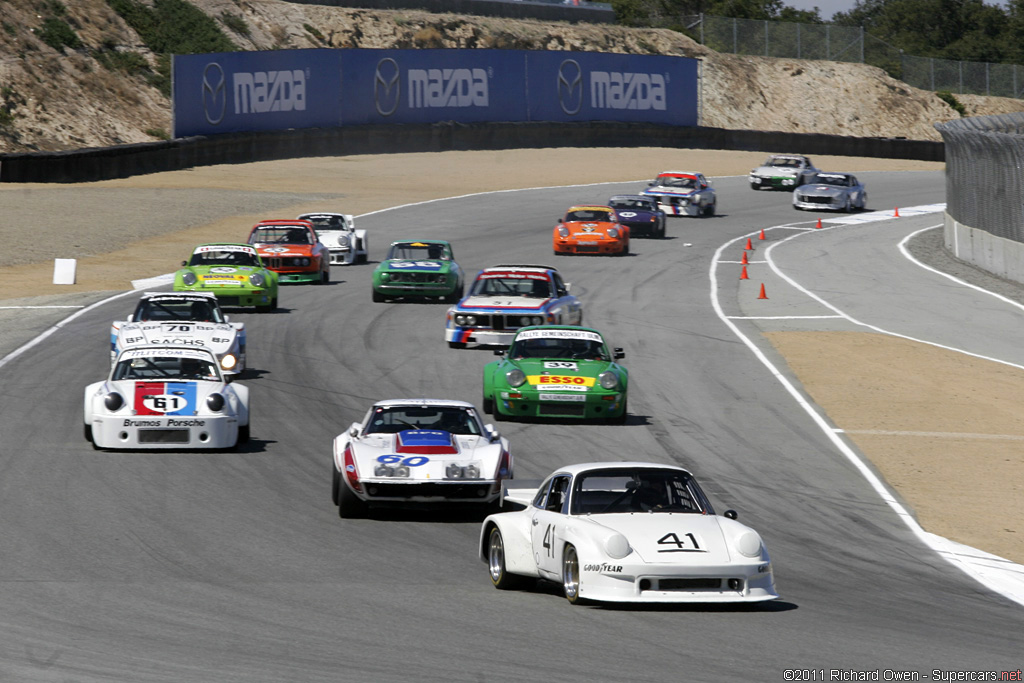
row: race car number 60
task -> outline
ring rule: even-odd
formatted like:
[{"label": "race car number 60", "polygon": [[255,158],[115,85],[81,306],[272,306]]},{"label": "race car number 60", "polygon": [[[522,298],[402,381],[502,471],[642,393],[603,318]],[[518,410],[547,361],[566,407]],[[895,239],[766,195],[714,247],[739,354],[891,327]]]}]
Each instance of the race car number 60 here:
[{"label": "race car number 60", "polygon": [[402,457],[395,454],[383,455],[378,457],[377,461],[384,464],[400,464],[405,466],[412,467],[420,466],[429,462],[429,458],[422,456],[412,456],[402,459]]}]

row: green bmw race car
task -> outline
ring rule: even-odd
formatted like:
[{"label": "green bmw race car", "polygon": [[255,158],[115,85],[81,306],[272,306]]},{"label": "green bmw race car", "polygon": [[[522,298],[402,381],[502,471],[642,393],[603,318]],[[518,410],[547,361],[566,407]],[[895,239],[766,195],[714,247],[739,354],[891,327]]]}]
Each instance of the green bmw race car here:
[{"label": "green bmw race car", "polygon": [[398,297],[441,297],[444,301],[454,303],[463,297],[463,272],[454,259],[450,243],[442,240],[420,240],[416,241],[400,241],[392,243],[386,258],[373,272],[373,302],[382,302]]},{"label": "green bmw race car", "polygon": [[267,310],[277,309],[278,300],[278,274],[265,267],[254,247],[247,244],[206,244],[196,247],[190,259],[182,262],[183,268],[175,273],[173,291],[197,291],[214,293],[222,306],[252,306]]},{"label": "green bmw race car", "polygon": [[625,422],[627,414],[628,370],[614,361],[624,357],[623,349],[617,348],[610,352],[600,333],[589,327],[541,325],[520,328],[507,352],[495,351],[503,358],[485,365],[483,383],[483,409],[499,420],[521,417],[543,417],[597,419],[620,423]]}]

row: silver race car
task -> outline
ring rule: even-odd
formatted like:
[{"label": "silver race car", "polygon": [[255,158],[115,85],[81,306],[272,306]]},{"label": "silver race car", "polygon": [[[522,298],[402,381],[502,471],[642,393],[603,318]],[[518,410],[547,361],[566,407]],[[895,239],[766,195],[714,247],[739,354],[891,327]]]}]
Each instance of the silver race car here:
[{"label": "silver race car", "polygon": [[368,258],[368,239],[365,230],[357,230],[354,225],[354,219],[352,215],[338,213],[323,212],[301,214],[298,219],[311,221],[320,240],[328,249],[330,253],[330,264],[335,265],[350,265],[354,263],[365,263]]},{"label": "silver race car", "polygon": [[811,181],[819,171],[806,156],[794,155],[772,155],[761,166],[752,170],[749,175],[750,187],[755,190],[766,189],[792,189]]},{"label": "silver race car", "polygon": [[793,208],[800,210],[831,210],[847,212],[854,210],[862,210],[866,209],[867,195],[866,188],[850,173],[829,173],[819,172],[811,182],[794,190],[793,197]]}]

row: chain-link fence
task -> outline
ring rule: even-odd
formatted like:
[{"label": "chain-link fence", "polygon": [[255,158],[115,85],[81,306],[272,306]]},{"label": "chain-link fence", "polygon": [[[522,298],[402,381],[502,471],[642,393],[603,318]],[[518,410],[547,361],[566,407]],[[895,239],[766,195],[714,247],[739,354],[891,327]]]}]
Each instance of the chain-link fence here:
[{"label": "chain-link fence", "polygon": [[945,143],[947,211],[952,218],[965,225],[1007,239],[1024,243],[1024,112],[1003,115],[963,118],[936,125]]},{"label": "chain-link fence", "polygon": [[912,56],[867,33],[860,27],[740,19],[705,15],[693,15],[682,18],[687,29],[704,45],[719,52],[785,58],[809,59],[864,63],[884,69],[892,76],[914,87],[925,90],[1021,98],[1024,93],[1024,68],[1017,65],[947,60]]}]

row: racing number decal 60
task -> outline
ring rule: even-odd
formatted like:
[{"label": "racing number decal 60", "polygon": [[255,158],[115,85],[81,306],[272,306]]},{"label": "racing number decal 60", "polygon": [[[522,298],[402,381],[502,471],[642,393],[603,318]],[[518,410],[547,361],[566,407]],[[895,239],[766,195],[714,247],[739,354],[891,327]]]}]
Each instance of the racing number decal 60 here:
[{"label": "racing number decal 60", "polygon": [[378,457],[377,461],[383,464],[399,464],[410,467],[414,467],[421,466],[429,462],[429,458],[420,455],[407,457],[403,459],[402,456],[395,454],[383,455]]}]

